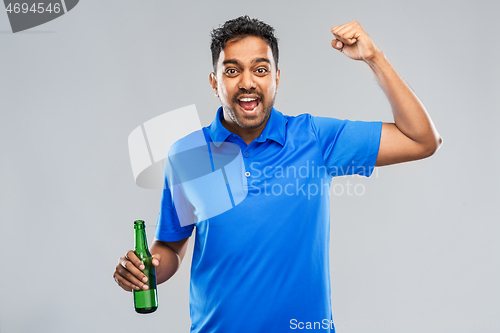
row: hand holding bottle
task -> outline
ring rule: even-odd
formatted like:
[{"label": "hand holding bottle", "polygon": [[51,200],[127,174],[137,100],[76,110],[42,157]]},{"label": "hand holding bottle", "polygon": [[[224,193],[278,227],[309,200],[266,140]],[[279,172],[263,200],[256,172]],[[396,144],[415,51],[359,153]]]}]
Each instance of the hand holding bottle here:
[{"label": "hand holding bottle", "polygon": [[147,242],[145,221],[137,219],[134,223],[135,245],[135,251],[128,251],[125,257],[120,258],[119,263],[116,267],[113,276],[118,285],[127,291],[133,291],[134,301],[134,306],[137,313],[146,314],[156,311],[158,304],[157,286],[156,277],[156,267],[160,262],[160,255],[152,256],[149,251]]},{"label": "hand holding bottle", "polygon": [[[115,269],[113,276],[114,279],[120,287],[126,291],[139,290],[148,290],[148,286],[147,283],[148,279],[142,271],[145,267],[142,261],[137,256],[134,251],[131,250],[127,252],[125,256],[120,258],[118,264]],[[152,262],[153,266],[158,267],[161,259],[160,254],[154,254],[152,257]]]},{"label": "hand holding bottle", "polygon": [[155,254],[152,257],[147,244],[145,225],[144,220],[137,220],[134,222],[135,238],[135,251],[129,250],[125,256],[120,258],[113,274],[114,279],[120,287],[126,291],[133,291],[135,311],[139,313],[145,314],[154,312],[158,306],[157,281],[156,269],[160,267],[161,257],[163,257],[164,262],[161,269],[158,282],[161,283],[169,279],[178,269],[185,254],[189,237],[173,242],[165,242],[157,240],[153,243],[152,250]]}]

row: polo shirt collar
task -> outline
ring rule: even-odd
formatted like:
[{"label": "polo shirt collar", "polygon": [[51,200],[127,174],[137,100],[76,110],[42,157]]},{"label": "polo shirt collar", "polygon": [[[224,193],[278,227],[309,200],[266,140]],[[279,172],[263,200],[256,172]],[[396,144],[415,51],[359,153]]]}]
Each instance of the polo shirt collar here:
[{"label": "polo shirt collar", "polygon": [[[268,139],[270,139],[284,146],[285,140],[285,127],[287,122],[287,118],[273,107],[271,111],[270,117],[261,135],[253,141],[264,142]],[[221,117],[223,117],[223,107],[221,106],[218,110],[214,120],[208,128],[208,131],[215,146],[219,147],[232,133],[223,126],[221,122]]]}]

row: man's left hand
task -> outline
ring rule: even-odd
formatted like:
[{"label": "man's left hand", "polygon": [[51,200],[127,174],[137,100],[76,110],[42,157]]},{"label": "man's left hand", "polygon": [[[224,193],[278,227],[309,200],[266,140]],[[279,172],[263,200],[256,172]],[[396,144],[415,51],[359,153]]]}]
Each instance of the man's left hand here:
[{"label": "man's left hand", "polygon": [[381,51],[377,48],[368,35],[357,21],[354,20],[346,24],[333,27],[331,30],[336,39],[332,40],[332,47],[340,51],[350,58],[356,60],[370,61]]}]

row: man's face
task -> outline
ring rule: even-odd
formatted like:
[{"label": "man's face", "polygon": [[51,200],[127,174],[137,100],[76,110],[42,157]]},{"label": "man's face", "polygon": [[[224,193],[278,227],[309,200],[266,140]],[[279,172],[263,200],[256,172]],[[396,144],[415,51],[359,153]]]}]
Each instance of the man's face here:
[{"label": "man's face", "polygon": [[279,82],[279,71],[277,72],[271,48],[261,37],[248,36],[238,41],[232,40],[228,41],[225,48],[220,54],[217,66],[217,74],[211,73],[210,82],[223,107],[225,124],[232,130],[238,133],[243,129],[263,129],[273,106],[276,93]]}]

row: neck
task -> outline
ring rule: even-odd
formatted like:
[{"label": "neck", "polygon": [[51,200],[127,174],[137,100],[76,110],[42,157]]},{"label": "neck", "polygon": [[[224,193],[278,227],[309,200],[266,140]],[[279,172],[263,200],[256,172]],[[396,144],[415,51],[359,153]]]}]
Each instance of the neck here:
[{"label": "neck", "polygon": [[265,121],[259,126],[255,128],[243,128],[238,125],[230,119],[228,115],[223,112],[223,117],[221,117],[221,122],[224,127],[229,131],[240,136],[245,142],[248,145],[261,134],[265,127],[269,119],[270,114]]}]

